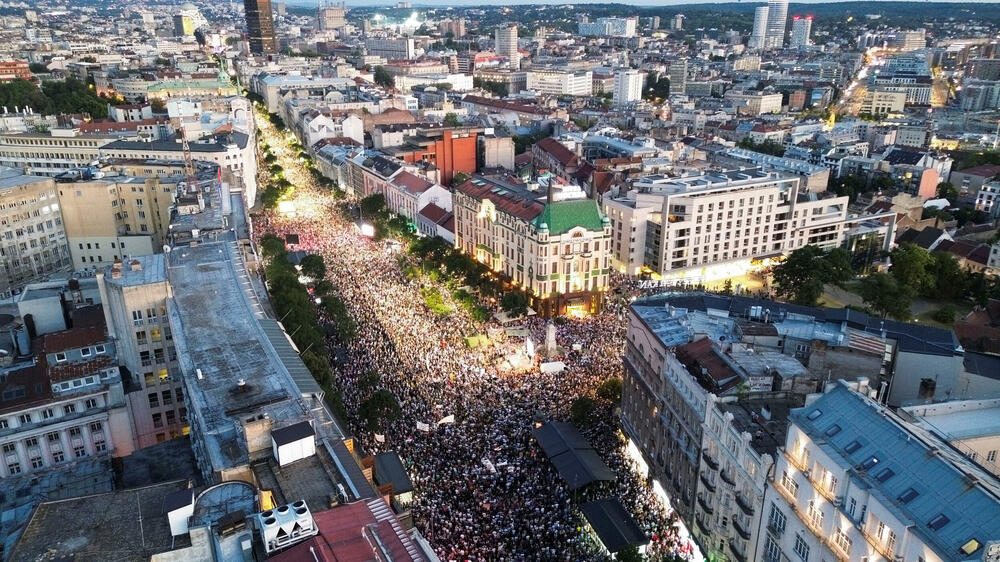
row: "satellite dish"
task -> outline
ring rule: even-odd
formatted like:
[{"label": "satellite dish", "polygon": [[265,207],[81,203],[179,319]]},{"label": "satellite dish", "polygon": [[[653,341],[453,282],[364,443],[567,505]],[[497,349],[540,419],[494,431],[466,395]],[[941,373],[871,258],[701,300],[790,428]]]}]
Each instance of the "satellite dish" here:
[{"label": "satellite dish", "polygon": [[169,254],[171,250],[171,248],[170,246],[165,244],[163,247],[163,251],[165,254]]}]

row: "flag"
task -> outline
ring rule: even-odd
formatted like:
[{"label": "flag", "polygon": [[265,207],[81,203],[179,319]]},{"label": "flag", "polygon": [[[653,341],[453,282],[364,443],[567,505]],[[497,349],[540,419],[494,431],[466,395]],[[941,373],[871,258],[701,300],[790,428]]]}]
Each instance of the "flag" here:
[{"label": "flag", "polygon": [[450,415],[446,416],[441,419],[436,423],[439,425],[453,423],[455,423],[455,418],[454,413]]},{"label": "flag", "polygon": [[374,436],[375,440],[380,443],[384,443],[385,441],[385,436],[380,434],[375,433]]}]

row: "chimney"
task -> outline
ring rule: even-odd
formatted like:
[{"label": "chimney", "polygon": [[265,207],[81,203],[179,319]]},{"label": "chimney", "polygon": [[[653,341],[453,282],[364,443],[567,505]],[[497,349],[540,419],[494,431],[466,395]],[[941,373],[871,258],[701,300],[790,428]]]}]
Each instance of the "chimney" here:
[{"label": "chimney", "polygon": [[547,203],[552,204],[554,200],[554,190],[553,183],[550,178],[547,188]]},{"label": "chimney", "polygon": [[121,272],[122,265],[122,261],[119,259],[115,259],[112,266],[112,278],[116,279],[122,277],[122,270]]},{"label": "chimney", "polygon": [[142,269],[142,264],[138,260],[134,259],[130,261],[130,269],[133,271],[141,271]]}]

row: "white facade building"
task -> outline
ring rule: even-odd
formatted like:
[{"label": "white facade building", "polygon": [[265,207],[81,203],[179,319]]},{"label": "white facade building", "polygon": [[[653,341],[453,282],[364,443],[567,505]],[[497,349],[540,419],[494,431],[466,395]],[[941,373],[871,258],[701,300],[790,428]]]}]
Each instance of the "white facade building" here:
[{"label": "white facade building", "polygon": [[533,70],[526,72],[526,89],[544,94],[580,96],[591,96],[593,87],[593,76],[592,71]]},{"label": "white facade building", "polygon": [[793,18],[790,41],[790,48],[800,49],[807,48],[810,44],[810,39],[813,16],[808,15],[804,17],[800,16],[794,16]]},{"label": "white facade building", "polygon": [[625,105],[642,100],[642,92],[644,81],[644,74],[637,70],[631,70],[617,71],[614,77],[613,102],[617,105]]}]

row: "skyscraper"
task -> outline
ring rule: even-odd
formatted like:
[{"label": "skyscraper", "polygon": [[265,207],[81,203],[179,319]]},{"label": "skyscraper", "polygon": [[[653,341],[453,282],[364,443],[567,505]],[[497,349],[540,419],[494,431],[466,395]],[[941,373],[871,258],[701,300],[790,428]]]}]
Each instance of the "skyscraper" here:
[{"label": "skyscraper", "polygon": [[788,0],[768,0],[768,6],[767,29],[764,48],[781,48],[784,44],[788,4]]},{"label": "skyscraper", "polygon": [[495,32],[495,49],[498,55],[505,57],[509,60],[510,68],[517,71],[520,67],[520,54],[518,50],[518,29],[516,23],[507,23],[497,28]]},{"label": "skyscraper", "polygon": [[252,54],[263,55],[274,54],[276,50],[272,9],[270,0],[244,0],[249,47]]},{"label": "skyscraper", "polygon": [[747,46],[752,49],[763,49],[765,46],[765,42],[769,9],[767,6],[760,6],[755,9],[754,23],[752,33]]},{"label": "skyscraper", "polygon": [[639,101],[641,98],[645,75],[638,70],[630,69],[617,71],[614,77],[613,96],[613,102],[617,105],[623,105]]},{"label": "skyscraper", "polygon": [[792,25],[790,43],[790,48],[806,48],[810,43],[810,37],[812,20],[813,16],[809,15],[804,17],[798,16],[794,16]]},{"label": "skyscraper", "polygon": [[346,25],[346,7],[344,3],[330,5],[323,3],[318,7],[318,26],[321,31],[326,31],[340,29]]}]

